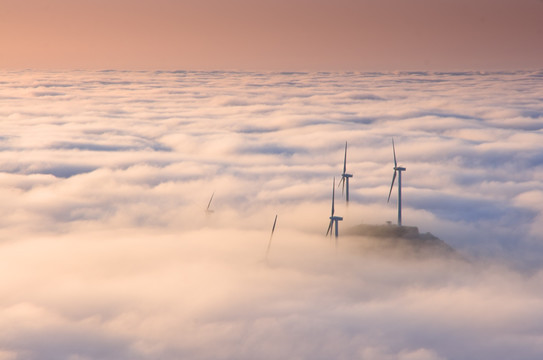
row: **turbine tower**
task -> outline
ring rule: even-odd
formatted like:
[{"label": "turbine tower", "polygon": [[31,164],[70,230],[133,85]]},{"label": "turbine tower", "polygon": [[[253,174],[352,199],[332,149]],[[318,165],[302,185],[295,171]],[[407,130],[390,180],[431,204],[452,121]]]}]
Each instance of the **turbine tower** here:
[{"label": "turbine tower", "polygon": [[327,237],[329,233],[332,237],[332,233],[335,229],[336,247],[337,245],[338,231],[338,222],[343,220],[343,217],[335,216],[334,217],[335,210],[334,206],[335,194],[335,178],[334,176],[333,185],[332,205],[331,212],[330,221],[328,229],[326,233]]},{"label": "turbine tower", "polygon": [[391,194],[393,188],[397,173],[398,173],[398,226],[402,226],[402,208],[401,185],[401,179],[402,171],[406,171],[406,167],[399,167],[397,164],[396,156],[395,151],[394,140],[392,139],[393,152],[394,160],[394,171],[391,185],[389,193],[387,202],[389,202]]},{"label": "turbine tower", "polygon": [[353,175],[351,174],[347,174],[346,171],[346,167],[347,147],[347,143],[346,141],[345,146],[344,164],[341,182],[343,186],[342,189],[342,196],[343,194],[346,186],[346,191],[345,193],[347,206],[349,202],[349,178],[353,177]]}]

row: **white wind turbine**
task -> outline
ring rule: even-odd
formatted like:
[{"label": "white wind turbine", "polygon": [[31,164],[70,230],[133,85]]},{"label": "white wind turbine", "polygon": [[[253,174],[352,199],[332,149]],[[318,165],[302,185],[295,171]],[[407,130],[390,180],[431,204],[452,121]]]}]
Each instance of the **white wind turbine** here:
[{"label": "white wind turbine", "polygon": [[333,185],[332,203],[330,221],[326,235],[327,237],[329,233],[331,237],[335,227],[335,231],[336,245],[337,247],[338,229],[338,222],[343,220],[343,217],[335,216],[334,217],[335,210],[334,206],[335,194],[335,178],[334,176]]},{"label": "white wind turbine", "polygon": [[387,202],[389,202],[391,194],[393,188],[397,173],[398,173],[398,226],[402,226],[402,208],[401,185],[401,179],[402,171],[406,171],[406,167],[399,167],[397,164],[396,156],[395,151],[394,140],[392,139],[393,152],[394,160],[394,172],[390,189]]},{"label": "white wind turbine", "polygon": [[353,177],[352,173],[351,175],[346,173],[346,168],[347,148],[347,143],[346,141],[345,146],[344,164],[341,182],[343,186],[342,189],[342,194],[344,193],[345,187],[346,189],[346,193],[345,191],[346,198],[346,202],[348,205],[349,199],[349,178]]}]

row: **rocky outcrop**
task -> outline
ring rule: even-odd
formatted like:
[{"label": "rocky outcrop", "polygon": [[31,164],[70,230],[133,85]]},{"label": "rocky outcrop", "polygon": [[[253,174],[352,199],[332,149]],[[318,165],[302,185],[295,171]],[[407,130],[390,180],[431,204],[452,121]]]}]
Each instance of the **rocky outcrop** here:
[{"label": "rocky outcrop", "polygon": [[387,250],[405,254],[432,255],[443,255],[447,256],[456,254],[455,250],[442,240],[430,233],[420,233],[417,227],[411,226],[399,226],[391,224],[376,225],[362,224],[343,230],[342,237],[348,238],[349,242],[356,247],[366,250]]}]

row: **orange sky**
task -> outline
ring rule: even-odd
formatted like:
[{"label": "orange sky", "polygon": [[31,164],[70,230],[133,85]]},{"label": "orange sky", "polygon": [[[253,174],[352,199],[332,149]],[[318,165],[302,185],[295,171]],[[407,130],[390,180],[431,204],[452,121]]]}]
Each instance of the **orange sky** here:
[{"label": "orange sky", "polygon": [[171,69],[308,70],[405,70],[530,69],[543,67],[543,0],[23,0],[0,0],[0,69],[34,68],[39,69],[89,68],[94,69]]}]

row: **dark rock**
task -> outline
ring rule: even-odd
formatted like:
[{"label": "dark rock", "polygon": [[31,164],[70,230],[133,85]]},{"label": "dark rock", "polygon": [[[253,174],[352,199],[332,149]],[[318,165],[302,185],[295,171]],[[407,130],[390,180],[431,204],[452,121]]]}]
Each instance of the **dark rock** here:
[{"label": "dark rock", "polygon": [[344,230],[342,234],[342,238],[346,239],[350,245],[364,251],[391,251],[406,255],[429,255],[452,256],[456,254],[455,250],[442,240],[430,233],[420,233],[417,227],[411,226],[399,226],[391,224],[376,225],[362,224]]}]

